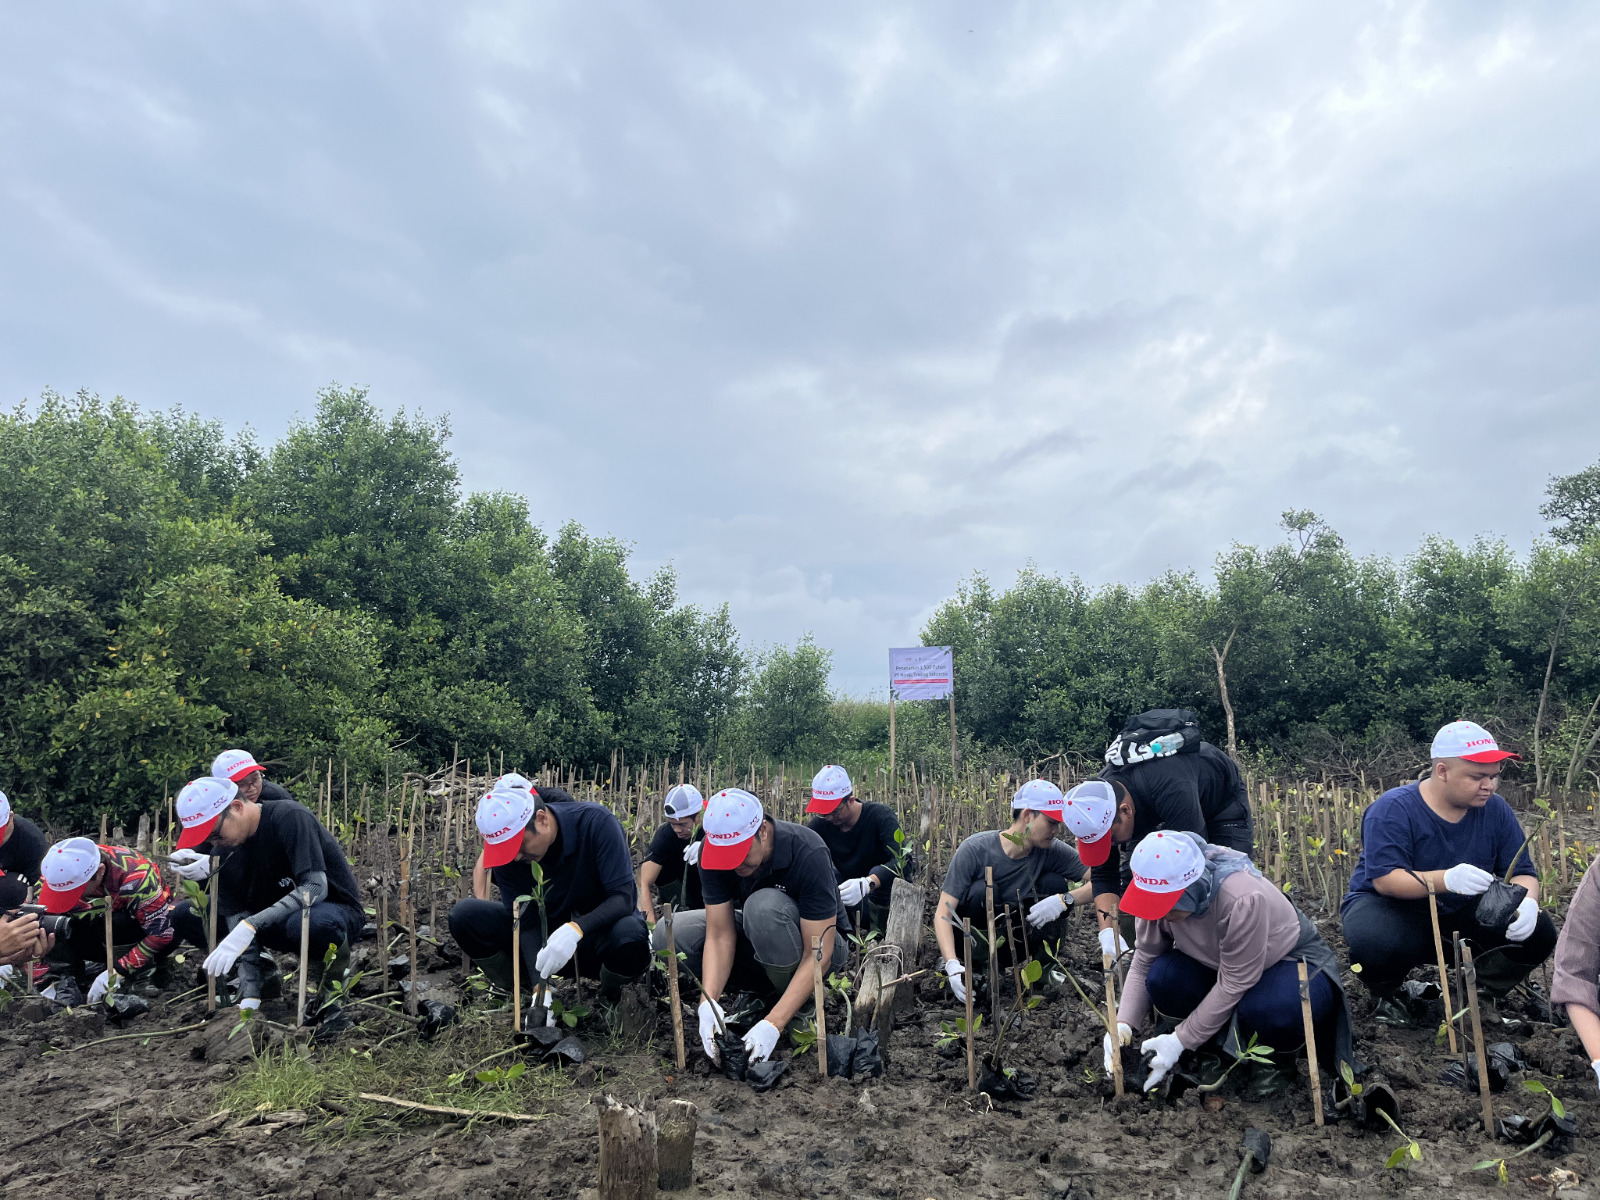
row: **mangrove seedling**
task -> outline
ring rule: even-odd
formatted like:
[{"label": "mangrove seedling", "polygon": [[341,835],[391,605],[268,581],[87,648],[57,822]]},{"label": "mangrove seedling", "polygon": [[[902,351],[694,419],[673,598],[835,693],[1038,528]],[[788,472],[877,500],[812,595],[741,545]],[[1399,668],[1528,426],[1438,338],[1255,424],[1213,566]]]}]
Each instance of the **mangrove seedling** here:
[{"label": "mangrove seedling", "polygon": [[1271,1064],[1271,1048],[1259,1043],[1257,1035],[1252,1034],[1241,1052],[1216,1080],[1208,1084],[1197,1085],[1195,1090],[1202,1093],[1213,1092],[1220,1088],[1234,1069],[1247,1062],[1267,1064]]},{"label": "mangrove seedling", "polygon": [[1398,1147],[1389,1155],[1385,1162],[1385,1169],[1393,1169],[1404,1166],[1408,1168],[1411,1161],[1422,1161],[1422,1152],[1420,1144],[1408,1135],[1384,1109],[1378,1109],[1379,1115],[1405,1140],[1405,1144]]}]

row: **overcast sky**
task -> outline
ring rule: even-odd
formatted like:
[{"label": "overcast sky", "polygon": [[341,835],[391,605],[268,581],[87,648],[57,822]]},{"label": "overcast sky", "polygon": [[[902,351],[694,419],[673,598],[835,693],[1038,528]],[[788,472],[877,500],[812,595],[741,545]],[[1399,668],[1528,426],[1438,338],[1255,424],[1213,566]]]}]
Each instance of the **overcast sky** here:
[{"label": "overcast sky", "polygon": [[571,519],[634,542],[640,571],[673,562],[687,600],[730,605],[748,643],[791,642],[806,630],[835,650],[837,687],[882,691],[887,646],[912,643],[929,612],[974,570],[1006,583],[1024,563],[1098,583],[1208,565],[1229,542],[1271,540],[1283,508],[1315,508],[1361,552],[1407,553],[1423,535],[1534,537],[1545,480],[1600,458],[1600,7],[1589,4],[710,4],[413,4],[8,5],[0,19],[0,398],[85,388],[160,409],[176,404],[276,438],[328,381],[367,384],[378,404],[449,413],[468,487],[522,490],[547,528]]}]

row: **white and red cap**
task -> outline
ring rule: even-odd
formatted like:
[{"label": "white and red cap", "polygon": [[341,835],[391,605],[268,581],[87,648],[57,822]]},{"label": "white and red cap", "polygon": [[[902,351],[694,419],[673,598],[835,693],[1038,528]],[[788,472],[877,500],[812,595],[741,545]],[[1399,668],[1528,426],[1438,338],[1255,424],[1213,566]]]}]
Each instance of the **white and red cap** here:
[{"label": "white and red cap", "polygon": [[1112,848],[1111,829],[1116,817],[1117,801],[1114,787],[1106,780],[1094,779],[1077,784],[1064,796],[1063,819],[1077,841],[1077,851],[1082,862],[1088,866],[1098,866],[1106,861]]},{"label": "white and red cap", "polygon": [[533,818],[537,808],[536,793],[515,788],[490,791],[479,800],[475,818],[477,827],[484,842],[483,863],[486,868],[495,868],[511,862],[520,851],[523,832]]},{"label": "white and red cap", "polygon": [[215,758],[211,766],[211,775],[218,779],[228,780],[237,783],[253,772],[264,772],[264,768],[259,764],[249,752],[241,749],[230,749],[224,751]]},{"label": "white and red cap", "polygon": [[826,815],[834,811],[838,805],[853,796],[853,784],[846,770],[841,765],[825,765],[813,778],[811,797],[805,812]]},{"label": "white and red cap", "polygon": [[1034,779],[1023,784],[1014,794],[1012,805],[1014,811],[1030,809],[1043,813],[1051,819],[1059,823],[1063,820],[1063,795],[1060,788],[1046,779]]},{"label": "white and red cap", "polygon": [[11,818],[11,810],[7,796],[2,792],[0,792],[0,829],[4,829],[10,822]]},{"label": "white and red cap", "polygon": [[1431,759],[1459,758],[1478,763],[1493,763],[1521,757],[1513,752],[1501,750],[1492,734],[1476,723],[1463,720],[1444,725],[1437,733],[1431,747]]},{"label": "white and red cap", "polygon": [[1130,858],[1132,882],[1120,900],[1120,910],[1135,917],[1152,921],[1161,919],[1169,913],[1185,889],[1202,877],[1205,867],[1205,857],[1195,839],[1186,833],[1175,831],[1157,831],[1146,836],[1135,848]]},{"label": "white and red cap", "polygon": [[532,791],[534,786],[531,781],[519,773],[512,772],[501,775],[494,783],[492,791],[511,790]]},{"label": "white and red cap", "polygon": [[742,865],[749,851],[750,843],[760,829],[764,818],[763,808],[757,797],[742,789],[730,788],[715,793],[707,802],[703,823],[705,834],[699,866],[708,870],[730,870]]},{"label": "white and red cap", "polygon": [[45,854],[40,870],[43,885],[39,900],[49,913],[64,913],[73,908],[101,865],[100,848],[88,837],[75,837],[56,842]]},{"label": "white and red cap", "polygon": [[238,787],[233,781],[213,775],[195,779],[181,789],[176,799],[175,810],[183,830],[175,849],[191,849],[197,847],[209,837],[223,814],[237,795]]},{"label": "white and red cap", "polygon": [[697,816],[705,806],[704,797],[693,784],[678,784],[671,788],[664,799],[663,806],[664,815],[670,820],[683,820]]}]

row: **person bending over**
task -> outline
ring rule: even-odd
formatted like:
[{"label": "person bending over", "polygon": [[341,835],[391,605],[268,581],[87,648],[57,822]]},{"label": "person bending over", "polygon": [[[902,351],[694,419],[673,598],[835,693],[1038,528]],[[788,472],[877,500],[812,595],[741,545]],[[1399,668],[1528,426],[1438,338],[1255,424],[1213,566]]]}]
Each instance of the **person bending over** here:
[{"label": "person bending over", "polygon": [[[600,804],[578,802],[561,788],[512,788],[490,792],[479,800],[475,819],[484,843],[482,861],[500,890],[500,902],[476,898],[459,901],[450,911],[451,936],[494,985],[509,994],[513,991],[513,906],[517,896],[536,896],[521,916],[520,976],[531,986],[536,976],[553,977],[575,959],[578,971],[598,980],[603,998],[618,1001],[623,984],[645,973],[650,957],[648,930],[637,910],[631,858],[621,823]],[[545,940],[540,921],[540,886],[549,938]],[[536,888],[532,864],[539,863],[543,883]]]},{"label": "person bending over", "polygon": [[[175,809],[183,829],[178,846],[220,857],[218,916],[227,932],[203,963],[207,974],[221,979],[237,968],[239,1007],[258,1008],[262,998],[260,949],[300,953],[302,914],[309,913],[310,961],[307,974],[316,984],[309,1008],[318,1010],[324,989],[346,977],[351,946],[361,937],[365,920],[356,880],[338,842],[307,808],[292,802],[257,803],[240,799],[236,783],[209,775],[188,783],[178,796]],[[176,921],[181,936],[198,946],[207,945],[204,923],[190,901],[179,903]]]},{"label": "person bending over", "polygon": [[827,847],[838,878],[840,895],[847,909],[847,930],[859,923],[881,935],[886,931],[891,883],[898,873],[894,864],[903,847],[895,840],[900,828],[894,809],[878,802],[863,803],[854,797],[852,780],[842,766],[827,765],[816,774],[806,812],[814,814],[805,826],[818,834]]},{"label": "person bending over", "polygon": [[26,818],[14,812],[6,795],[0,791],[0,873],[33,884],[40,881],[40,867],[49,843],[36,825]]},{"label": "person bending over", "polygon": [[[236,798],[249,803],[294,802],[290,793],[280,785],[265,778],[265,770],[248,751],[231,749],[220,753],[212,762],[210,773],[213,778],[234,783],[237,788]],[[191,848],[175,848],[167,863],[181,877],[198,883],[209,879],[213,859]]]},{"label": "person bending over", "polygon": [[1600,858],[1590,864],[1572,897],[1554,952],[1551,1003],[1565,1006],[1566,1014],[1579,1037],[1599,1083],[1600,1079],[1600,917]]},{"label": "person bending over", "polygon": [[[704,1052],[716,1061],[720,1057],[714,1041],[723,1012],[720,1001],[730,987],[762,993],[773,1000],[765,1016],[743,1038],[753,1063],[769,1059],[782,1032],[813,996],[812,972],[798,970],[803,961],[810,962],[812,938],[821,938],[821,957],[830,972],[845,968],[849,948],[841,932],[845,916],[831,859],[820,837],[807,827],[767,817],[758,798],[740,789],[725,789],[710,797],[704,815],[705,837],[699,867],[706,908],[673,916],[676,945],[700,984],[699,1031]],[[665,949],[666,925],[658,925],[653,939],[657,951]]]},{"label": "person bending over", "polygon": [[1035,930],[1038,941],[1059,942],[1066,908],[1089,899],[1089,885],[1074,888],[1088,873],[1076,852],[1055,838],[1062,825],[1065,799],[1056,785],[1036,778],[1020,787],[1013,797],[1014,820],[1008,829],[973,834],[961,843],[948,868],[935,912],[935,934],[944,971],[956,1000],[965,1001],[967,984],[959,940],[963,917],[972,919],[974,931],[984,930],[983,937],[974,937],[974,969],[982,973],[988,966],[986,867],[993,867],[995,912],[1008,905]]},{"label": "person bending over", "polygon": [[[170,951],[176,939],[174,902],[158,868],[145,856],[127,847],[98,845],[89,838],[77,837],[56,842],[46,853],[40,871],[44,883],[39,900],[47,912],[71,917],[68,934],[58,938],[51,959],[62,965],[81,987],[87,982],[92,964],[99,967],[87,989],[89,1003],[98,1003],[112,986],[114,973],[119,986],[135,972],[149,966]],[[104,918],[108,903],[111,909],[113,945],[129,947],[107,966]]]},{"label": "person bending over", "polygon": [[[1140,1051],[1154,1055],[1146,1089],[1159,1085],[1185,1052],[1211,1046],[1237,1059],[1252,1036],[1269,1051],[1267,1061],[1251,1061],[1246,1095],[1258,1101],[1283,1093],[1295,1078],[1295,1053],[1305,1042],[1297,962],[1307,962],[1316,1045],[1314,1051],[1336,1071],[1338,1062],[1352,1063],[1349,1028],[1336,957],[1308,919],[1238,851],[1209,844],[1193,833],[1157,831],[1144,838],[1131,856],[1132,883],[1121,899],[1121,911],[1136,917],[1135,949],[1118,1011],[1118,1035],[1126,1046],[1134,1030],[1150,1028],[1153,1016],[1177,1025],[1142,1042]],[[1111,1035],[1103,1036],[1105,1071],[1111,1072]],[[1221,1074],[1220,1054],[1209,1073]]]},{"label": "person bending over", "polygon": [[675,911],[703,908],[697,861],[703,845],[703,831],[697,831],[697,819],[704,806],[703,796],[693,785],[679,784],[670,789],[663,802],[664,823],[656,830],[639,870],[639,907],[651,928],[656,924],[657,916],[651,888],[658,888],[663,903],[672,905]]},{"label": "person bending over", "polygon": [[[1441,937],[1447,946],[1457,932],[1472,942],[1480,994],[1491,1001],[1502,997],[1553,952],[1557,935],[1551,918],[1539,911],[1539,882],[1518,820],[1496,787],[1504,761],[1518,756],[1498,748],[1494,738],[1480,726],[1463,720],[1441,727],[1432,745],[1432,769],[1428,778],[1387,791],[1368,807],[1362,818],[1362,848],[1340,911],[1351,963],[1360,965],[1359,977],[1376,998],[1376,1019],[1399,1027],[1411,1024],[1409,1007],[1396,993],[1411,969],[1438,961],[1427,899],[1430,887],[1436,893]],[[1490,929],[1476,919],[1480,897],[1509,872],[1512,884],[1528,889],[1509,925]]]}]

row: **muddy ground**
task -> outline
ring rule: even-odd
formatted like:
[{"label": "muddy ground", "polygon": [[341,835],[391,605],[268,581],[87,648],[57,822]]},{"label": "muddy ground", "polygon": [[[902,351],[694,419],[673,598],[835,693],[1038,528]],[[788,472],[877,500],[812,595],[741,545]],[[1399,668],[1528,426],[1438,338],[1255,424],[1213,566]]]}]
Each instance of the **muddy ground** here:
[{"label": "muddy ground", "polygon": [[[597,1132],[592,1100],[605,1091],[648,1106],[677,1096],[700,1106],[695,1186],[681,1196],[1035,1197],[1059,1200],[1226,1196],[1243,1130],[1254,1124],[1273,1137],[1272,1164],[1245,1184],[1244,1196],[1347,1196],[1493,1189],[1494,1173],[1469,1169],[1475,1161],[1501,1153],[1478,1130],[1478,1097],[1436,1081],[1448,1058],[1428,1032],[1396,1032],[1374,1025],[1363,991],[1349,976],[1360,1053],[1396,1088],[1403,1126],[1423,1147],[1410,1169],[1384,1169],[1398,1135],[1337,1125],[1316,1130],[1306,1086],[1271,1104],[1250,1104],[1229,1084],[1213,1112],[1192,1092],[1169,1107],[1134,1098],[1115,1103],[1099,1073],[1101,1028],[1070,988],[1029,1013],[1010,1060],[1039,1078],[1034,1099],[993,1103],[967,1093],[965,1060],[935,1049],[940,1022],[960,1015],[946,991],[924,985],[914,1009],[898,1024],[882,1079],[818,1081],[814,1056],[798,1057],[777,1089],[763,1095],[713,1074],[692,1044],[688,1071],[672,1071],[670,1019],[661,1007],[651,1044],[630,1050],[594,1014],[579,1026],[592,1056],[577,1069],[529,1071],[505,1101],[546,1117],[528,1125],[397,1115],[338,1090],[361,1072],[400,1062],[383,1081],[400,1098],[449,1102],[447,1079],[503,1046],[510,1014],[468,1004],[466,1024],[424,1048],[401,1021],[372,1009],[359,1009],[363,1025],[325,1047],[264,1049],[270,1064],[297,1055],[306,1078],[323,1081],[318,1099],[272,1111],[221,1111],[261,1069],[252,1051],[260,1039],[284,1040],[264,1025],[231,1038],[232,1013],[201,1029],[145,1040],[145,1035],[196,1023],[204,1014],[199,999],[161,1006],[129,1027],[141,1036],[89,1047],[91,1041],[121,1032],[86,1010],[50,1013],[16,1001],[0,1012],[0,1062],[9,1076],[0,1128],[0,1187],[6,1195],[49,1190],[81,1200],[143,1196],[277,1196],[321,1200],[361,1197],[573,1197],[596,1183]],[[1522,1078],[1542,1079],[1566,1102],[1586,1135],[1600,1127],[1595,1080],[1571,1030],[1520,1016],[1485,1036],[1518,1044],[1531,1066],[1495,1099],[1496,1112],[1539,1116],[1547,1106],[1519,1086]],[[1559,1166],[1583,1180],[1568,1196],[1587,1195],[1593,1155],[1585,1135],[1567,1154],[1536,1152],[1509,1163],[1510,1192],[1549,1190],[1525,1180]],[[1091,990],[1101,984],[1090,920],[1080,913],[1069,939],[1066,963]],[[422,994],[455,1000],[461,972],[440,962]],[[1317,913],[1325,935],[1337,935],[1337,918]],[[287,1021],[288,1008],[268,1003],[265,1016]]]}]

